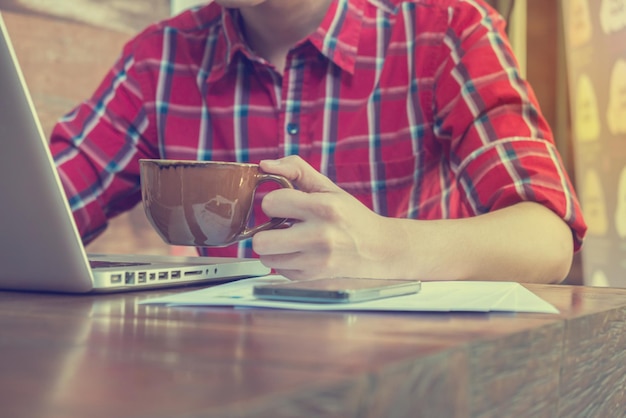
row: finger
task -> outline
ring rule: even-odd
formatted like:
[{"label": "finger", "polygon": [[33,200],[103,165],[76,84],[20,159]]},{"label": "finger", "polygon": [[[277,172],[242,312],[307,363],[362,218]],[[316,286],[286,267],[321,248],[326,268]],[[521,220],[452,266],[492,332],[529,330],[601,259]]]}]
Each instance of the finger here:
[{"label": "finger", "polygon": [[308,218],[308,210],[305,205],[308,200],[307,193],[298,190],[290,189],[278,189],[270,192],[262,198],[261,209],[268,217],[275,218],[283,218],[300,220],[304,220]]},{"label": "finger", "polygon": [[300,281],[309,280],[317,278],[321,278],[322,277],[314,276],[310,273],[312,272],[308,272],[297,270],[291,270],[285,269],[283,270],[275,270],[276,273],[294,281]]},{"label": "finger", "polygon": [[287,178],[293,182],[295,187],[306,192],[314,192],[333,191],[339,188],[332,181],[322,174],[317,171],[299,156],[290,156],[276,160],[261,160],[260,165],[261,169],[267,173],[281,175]]},{"label": "finger", "polygon": [[332,220],[336,218],[335,207],[336,197],[329,193],[307,193],[299,190],[289,189],[278,189],[270,192],[264,196],[261,205],[263,212],[268,216],[274,218],[283,218],[294,219],[302,221],[327,220]]},{"label": "finger", "polygon": [[267,267],[273,269],[275,273],[280,274],[294,280],[302,280],[326,277],[323,270],[311,265],[310,259],[305,254],[299,253],[294,253],[292,254],[286,254],[267,256],[260,256],[260,261]]},{"label": "finger", "polygon": [[286,229],[278,229],[262,231],[255,234],[252,239],[253,250],[261,256],[264,255],[289,254],[301,251],[308,245],[307,232],[302,223],[297,223]]},{"label": "finger", "polygon": [[290,270],[297,271],[309,270],[308,266],[302,264],[307,261],[303,259],[302,253],[291,253],[293,254],[288,254],[270,255],[260,256],[260,260],[265,266],[275,270],[281,270],[285,271]]}]

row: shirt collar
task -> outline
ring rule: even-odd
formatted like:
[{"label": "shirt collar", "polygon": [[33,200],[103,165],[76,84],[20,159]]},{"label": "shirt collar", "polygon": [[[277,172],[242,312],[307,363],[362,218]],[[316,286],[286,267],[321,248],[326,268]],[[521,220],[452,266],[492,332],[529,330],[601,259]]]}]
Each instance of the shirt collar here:
[{"label": "shirt collar", "polygon": [[361,34],[362,24],[363,10],[366,0],[334,0],[331,4],[322,22],[315,32],[309,36],[308,40],[326,57],[344,70],[352,74],[354,71],[359,42]]},{"label": "shirt collar", "polygon": [[246,44],[241,26],[241,15],[237,9],[224,9],[222,15],[222,24],[225,41],[226,50],[225,51],[225,60],[227,68],[230,65],[237,53],[241,52],[249,58],[254,60],[254,55],[247,44]]},{"label": "shirt collar", "polygon": [[[333,0],[319,27],[306,39],[302,43],[309,42],[325,56],[341,68],[352,74],[354,71],[362,25],[363,8],[367,0]],[[227,72],[238,53],[242,54],[252,61],[260,59],[251,50],[245,41],[241,28],[241,18],[237,9],[223,9],[222,15],[223,41],[223,51],[216,51],[223,59],[221,65],[217,65],[210,73],[208,81],[214,81],[222,77]]]},{"label": "shirt collar", "polygon": [[208,75],[207,82],[214,82],[225,76],[239,52],[246,56],[251,60],[257,59],[245,42],[241,29],[240,22],[240,15],[237,9],[230,9],[222,8],[221,17],[221,25],[222,29],[218,39],[214,46],[215,60],[208,71]]}]

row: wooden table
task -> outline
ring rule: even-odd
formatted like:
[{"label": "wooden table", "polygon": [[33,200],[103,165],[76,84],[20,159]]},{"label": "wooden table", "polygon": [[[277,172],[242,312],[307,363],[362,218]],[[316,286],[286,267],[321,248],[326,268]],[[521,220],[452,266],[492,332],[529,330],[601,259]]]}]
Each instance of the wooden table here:
[{"label": "wooden table", "polygon": [[141,300],[166,293],[161,291],[109,295],[79,296],[10,292],[0,292],[0,416],[9,418],[188,417],[381,417],[624,417],[626,412],[626,290],[560,286],[528,285],[529,289],[559,308],[561,315],[531,314],[466,314],[328,313],[220,308],[170,308],[137,304]]}]

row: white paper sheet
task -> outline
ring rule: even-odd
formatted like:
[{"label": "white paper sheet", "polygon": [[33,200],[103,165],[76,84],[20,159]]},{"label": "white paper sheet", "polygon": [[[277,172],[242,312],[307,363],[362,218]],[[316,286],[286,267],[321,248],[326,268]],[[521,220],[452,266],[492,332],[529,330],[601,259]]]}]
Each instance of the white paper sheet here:
[{"label": "white paper sheet", "polygon": [[451,282],[422,282],[421,291],[416,294],[356,303],[324,304],[261,300],[254,297],[252,293],[253,286],[288,281],[284,276],[271,275],[258,278],[246,279],[194,291],[169,295],[164,297],[145,300],[142,304],[165,304],[169,306],[225,306],[327,311],[405,311],[428,312],[490,312],[494,311],[507,312],[558,313],[557,309],[518,283],[510,282],[481,282],[475,281]]}]

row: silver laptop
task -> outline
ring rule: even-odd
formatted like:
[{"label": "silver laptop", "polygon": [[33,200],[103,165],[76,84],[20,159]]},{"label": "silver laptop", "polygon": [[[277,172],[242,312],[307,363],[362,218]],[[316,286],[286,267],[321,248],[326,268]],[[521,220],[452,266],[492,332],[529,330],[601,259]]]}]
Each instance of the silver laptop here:
[{"label": "silver laptop", "polygon": [[216,281],[269,274],[270,270],[255,259],[116,255],[87,256],[81,241],[47,144],[37,117],[2,18],[0,13],[0,289],[49,291],[79,293],[133,290],[155,287],[166,287],[206,281]]}]

